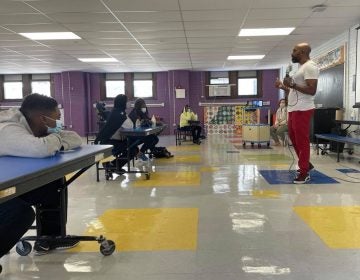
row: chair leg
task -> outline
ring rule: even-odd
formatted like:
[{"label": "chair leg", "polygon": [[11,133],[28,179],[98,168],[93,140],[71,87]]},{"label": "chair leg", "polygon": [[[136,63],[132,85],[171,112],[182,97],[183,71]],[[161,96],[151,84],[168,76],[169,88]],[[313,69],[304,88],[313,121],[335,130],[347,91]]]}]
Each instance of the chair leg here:
[{"label": "chair leg", "polygon": [[97,162],[96,165],[96,174],[97,182],[99,182],[99,162]]}]

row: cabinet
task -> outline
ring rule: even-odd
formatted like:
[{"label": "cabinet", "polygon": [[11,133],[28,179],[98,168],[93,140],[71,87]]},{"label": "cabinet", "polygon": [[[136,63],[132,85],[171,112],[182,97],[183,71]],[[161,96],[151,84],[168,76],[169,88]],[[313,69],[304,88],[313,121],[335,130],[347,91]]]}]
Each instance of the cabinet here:
[{"label": "cabinet", "polygon": [[258,147],[261,147],[261,143],[266,143],[268,147],[269,145],[270,147],[270,125],[266,124],[246,124],[242,126],[242,134],[243,146],[246,147],[246,143],[250,141],[252,147],[255,143],[256,145],[257,143]]}]

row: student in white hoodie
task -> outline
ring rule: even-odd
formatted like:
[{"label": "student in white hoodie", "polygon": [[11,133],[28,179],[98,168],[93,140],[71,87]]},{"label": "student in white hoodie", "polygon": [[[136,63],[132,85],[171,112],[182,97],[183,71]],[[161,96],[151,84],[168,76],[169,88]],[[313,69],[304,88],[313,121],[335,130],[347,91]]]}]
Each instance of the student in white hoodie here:
[{"label": "student in white hoodie", "polygon": [[[60,112],[58,108],[58,104],[55,99],[35,93],[26,97],[23,101],[20,109],[11,109],[0,112],[0,156],[12,156],[42,158],[55,155],[58,151],[72,149],[80,146],[82,142],[81,137],[74,132],[68,131],[63,131],[60,119]],[[34,221],[34,212],[31,206],[36,204],[42,210],[46,209],[57,208],[60,206],[60,193],[57,191],[65,179],[61,178],[25,194],[12,199],[4,203],[0,204],[0,238],[1,242],[0,251],[0,258],[11,249],[28,229]],[[60,218],[59,213],[46,211],[41,214],[37,226],[39,235],[60,235]],[[77,245],[79,241],[60,242],[55,241],[51,242],[36,242],[33,249],[39,254],[43,254],[55,249],[64,249],[73,247]]]}]

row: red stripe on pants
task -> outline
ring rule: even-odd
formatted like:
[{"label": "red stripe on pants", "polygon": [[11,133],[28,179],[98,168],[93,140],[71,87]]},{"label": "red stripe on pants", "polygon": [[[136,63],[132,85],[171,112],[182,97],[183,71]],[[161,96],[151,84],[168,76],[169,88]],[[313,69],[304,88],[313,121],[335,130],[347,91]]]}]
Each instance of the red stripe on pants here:
[{"label": "red stripe on pants", "polygon": [[309,170],[310,150],[310,136],[309,138],[310,130],[310,121],[312,116],[314,112],[314,109],[304,111],[297,111],[289,112],[288,117],[288,133],[293,145],[299,160],[298,164],[301,174],[307,174]]}]

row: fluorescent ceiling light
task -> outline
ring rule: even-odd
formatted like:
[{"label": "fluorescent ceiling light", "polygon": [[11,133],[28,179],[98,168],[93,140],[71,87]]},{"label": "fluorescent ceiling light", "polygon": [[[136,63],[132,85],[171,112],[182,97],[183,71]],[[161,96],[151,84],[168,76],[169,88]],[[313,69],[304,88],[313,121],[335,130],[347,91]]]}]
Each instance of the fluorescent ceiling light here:
[{"label": "fluorescent ceiling light", "polygon": [[233,55],[235,56],[228,56],[227,60],[259,60],[263,58],[264,58],[265,55],[235,55],[237,56]]},{"label": "fluorescent ceiling light", "polygon": [[81,39],[81,38],[72,32],[38,32],[34,33],[18,33],[21,35],[27,38],[34,40],[58,40],[77,39]]},{"label": "fluorescent ceiling light", "polygon": [[271,36],[288,35],[295,29],[294,27],[290,27],[288,28],[265,28],[245,29],[241,29],[238,36]]},{"label": "fluorescent ceiling light", "polygon": [[106,58],[79,58],[77,59],[83,62],[117,62],[119,61],[115,58],[108,57]]}]

